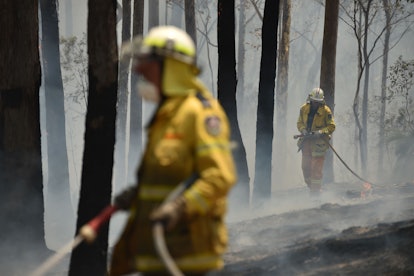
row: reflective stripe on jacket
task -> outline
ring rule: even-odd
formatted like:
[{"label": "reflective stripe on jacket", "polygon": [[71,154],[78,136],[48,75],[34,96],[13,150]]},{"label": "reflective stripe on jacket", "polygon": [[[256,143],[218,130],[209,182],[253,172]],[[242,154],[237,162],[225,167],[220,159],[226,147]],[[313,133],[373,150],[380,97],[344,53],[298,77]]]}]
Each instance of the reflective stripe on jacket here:
[{"label": "reflective stripe on jacket", "polygon": [[227,206],[227,194],[236,181],[236,173],[229,142],[230,132],[228,120],[218,101],[208,96],[202,102],[194,92],[186,96],[167,98],[155,115],[154,119],[148,130],[148,142],[140,168],[139,181],[139,193],[131,210],[127,225],[114,249],[110,275],[118,275],[135,271],[148,272],[165,270],[156,253],[152,236],[152,226],[148,218],[151,211],[158,206],[177,185],[187,179],[195,172],[200,176],[184,194],[186,202],[186,217],[173,230],[166,233],[167,247],[180,268],[185,272],[204,272],[223,267],[222,255],[227,247],[228,238],[224,218]]},{"label": "reflective stripe on jacket", "polygon": [[[333,116],[331,111],[329,107],[325,104],[319,107],[314,117],[311,129],[310,131],[315,131],[322,130],[323,133],[328,135],[332,134],[335,129],[335,124]],[[310,110],[310,103],[305,103],[307,104],[302,105],[300,109],[300,113],[297,122],[297,128],[299,132],[306,128],[308,117]]]},{"label": "reflective stripe on jacket", "polygon": [[[329,107],[325,104],[318,107],[318,109],[313,119],[311,130],[307,130],[314,132],[321,130],[325,137],[317,139],[312,139],[312,156],[323,156],[329,147],[327,143],[326,139],[330,140],[330,135],[332,134],[336,127],[332,113]],[[299,132],[307,128],[308,115],[310,111],[311,106],[310,102],[305,104],[300,107],[300,113],[297,122],[297,128]],[[300,138],[298,142],[299,149],[300,148],[304,138]]]}]

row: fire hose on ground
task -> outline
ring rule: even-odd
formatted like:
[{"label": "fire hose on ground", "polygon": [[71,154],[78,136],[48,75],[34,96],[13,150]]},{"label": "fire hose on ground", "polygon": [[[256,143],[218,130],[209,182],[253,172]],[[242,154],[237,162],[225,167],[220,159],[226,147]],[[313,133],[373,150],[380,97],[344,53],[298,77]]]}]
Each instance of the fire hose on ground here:
[{"label": "fire hose on ground", "polygon": [[[361,177],[351,169],[348,165],[341,157],[337,152],[330,142],[325,138],[322,136],[321,138],[327,143],[330,148],[338,158],[345,167],[356,177],[363,182],[364,182],[363,187],[364,185],[364,188],[363,193],[372,189],[372,182],[366,180]],[[294,135],[293,138],[296,139],[300,138],[304,138],[304,139],[312,137],[313,133],[309,133],[311,134],[303,135],[305,134]],[[362,191],[361,194],[362,196]]]},{"label": "fire hose on ground", "polygon": [[[119,210],[117,206],[113,205],[110,205],[105,208],[95,217],[86,224],[80,228],[79,233],[75,238],[65,245],[54,254],[42,263],[30,276],[42,276],[56,265],[63,259],[65,255],[69,253],[84,241],[90,243],[94,242],[98,234],[100,228],[104,223],[108,222],[112,215]],[[173,276],[185,276],[176,265],[167,248],[164,233],[164,225],[160,222],[156,222],[153,226],[152,230],[153,234],[154,244],[157,252],[168,271]],[[193,175],[187,180],[176,187],[163,202],[162,204],[165,204],[175,199],[185,191],[194,181],[197,176]]]}]

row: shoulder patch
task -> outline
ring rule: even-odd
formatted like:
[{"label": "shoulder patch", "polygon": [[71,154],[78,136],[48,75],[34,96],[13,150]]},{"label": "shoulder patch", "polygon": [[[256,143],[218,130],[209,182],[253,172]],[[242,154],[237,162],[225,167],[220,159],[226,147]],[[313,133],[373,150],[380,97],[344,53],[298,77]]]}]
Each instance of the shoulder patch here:
[{"label": "shoulder patch", "polygon": [[205,126],[207,133],[213,136],[217,136],[221,133],[222,129],[221,122],[220,118],[217,116],[208,116],[205,120]]}]

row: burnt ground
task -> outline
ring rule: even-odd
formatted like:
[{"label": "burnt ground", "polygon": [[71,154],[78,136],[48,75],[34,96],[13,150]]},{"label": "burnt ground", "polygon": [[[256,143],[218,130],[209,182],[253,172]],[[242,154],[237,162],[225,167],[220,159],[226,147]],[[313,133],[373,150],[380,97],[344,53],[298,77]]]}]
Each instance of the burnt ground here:
[{"label": "burnt ground", "polygon": [[225,256],[226,265],[223,271],[211,275],[355,275],[414,275],[414,183],[406,183],[398,185],[376,186],[364,198],[360,196],[361,185],[335,184],[318,200],[310,199],[303,189],[281,193],[274,197],[274,203],[262,208],[258,208],[246,217],[259,216],[254,218],[247,218],[229,223],[230,247]]},{"label": "burnt ground", "polygon": [[[361,183],[339,183],[330,185],[319,199],[310,198],[306,187],[274,193],[271,203],[242,212],[239,206],[230,205],[230,211],[228,217],[229,239],[229,250],[224,256],[226,265],[222,271],[208,274],[212,276],[233,275],[290,275],[414,275],[414,182],[400,184],[375,186],[363,199],[360,193],[363,189]],[[35,268],[40,264],[40,260],[31,264],[19,261],[14,264],[9,264],[12,273],[6,273],[4,262],[0,268],[0,275],[28,276],[27,267]],[[67,275],[70,255],[66,255],[64,259],[47,273],[48,276],[60,276]],[[26,271],[18,274],[17,270]],[[26,253],[33,257],[32,252]]]}]

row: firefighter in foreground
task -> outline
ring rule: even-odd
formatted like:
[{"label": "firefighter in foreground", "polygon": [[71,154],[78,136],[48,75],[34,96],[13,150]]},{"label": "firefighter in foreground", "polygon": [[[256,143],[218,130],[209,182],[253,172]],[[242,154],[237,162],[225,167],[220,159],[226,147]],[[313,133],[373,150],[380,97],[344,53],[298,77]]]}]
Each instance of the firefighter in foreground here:
[{"label": "firefighter in foreground", "polygon": [[322,186],[323,168],[326,152],[329,147],[329,142],[331,135],[335,129],[335,122],[331,110],[325,103],[323,90],[320,88],[314,88],[308,96],[306,103],[301,106],[299,117],[297,123],[297,130],[304,136],[298,140],[299,149],[302,150],[302,170],[305,182],[309,188],[311,197],[320,195]]},{"label": "firefighter in foreground", "polygon": [[[166,245],[177,266],[186,275],[203,275],[210,271],[223,268],[222,254],[226,251],[228,237],[224,217],[226,213],[228,192],[236,181],[236,173],[229,140],[230,136],[229,123],[223,109],[197,77],[199,70],[195,65],[196,53],[194,43],[187,33],[175,27],[169,26],[160,26],[150,30],[147,36],[142,39],[136,38],[127,48],[133,59],[133,69],[141,78],[138,85],[138,91],[144,99],[156,103],[157,107],[147,127],[147,143],[142,162],[137,172],[137,185],[125,190],[115,197],[115,205],[130,212],[127,223],[119,240],[114,247],[109,275],[114,276],[137,272],[147,275],[167,275],[166,269],[156,253],[151,230],[154,222],[162,222],[165,228]],[[196,176],[191,186],[179,197],[167,204],[160,207],[161,203],[178,184],[195,175]]]}]

